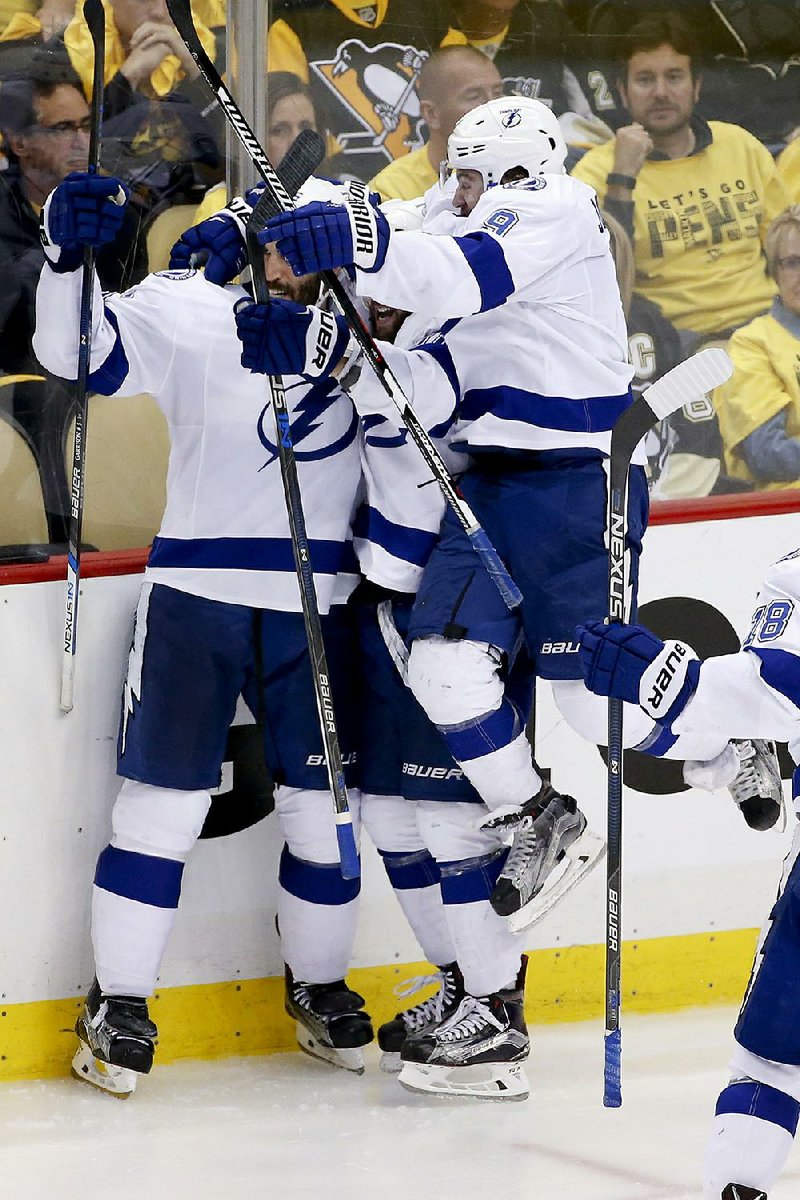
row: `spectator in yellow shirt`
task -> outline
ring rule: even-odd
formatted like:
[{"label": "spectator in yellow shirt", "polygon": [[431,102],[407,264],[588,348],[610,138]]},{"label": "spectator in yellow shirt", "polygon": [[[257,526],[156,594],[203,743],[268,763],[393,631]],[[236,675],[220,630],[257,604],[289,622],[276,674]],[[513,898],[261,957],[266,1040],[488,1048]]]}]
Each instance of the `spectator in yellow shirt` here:
[{"label": "spectator in yellow shirt", "polygon": [[771,224],[765,246],[770,271],[779,289],[770,311],[737,331],[730,340],[729,351],[736,368],[731,380],[714,393],[729,474],[741,479],[754,480],[758,486],[770,490],[797,486],[800,481],[800,204],[793,204]]},{"label": "spectator in yellow shirt", "polygon": [[777,168],[778,174],[787,190],[793,203],[800,203],[800,131],[799,129],[777,160]]},{"label": "spectator in yellow shirt", "polygon": [[420,110],[428,131],[427,144],[396,159],[370,180],[370,187],[379,193],[382,199],[413,199],[423,194],[438,180],[440,163],[446,156],[447,141],[457,121],[471,109],[501,95],[503,91],[503,83],[497,68],[482,52],[469,45],[453,45],[434,51],[421,69],[417,85]]},{"label": "spectator in yellow shirt", "polygon": [[776,289],[766,273],[761,240],[771,219],[791,202],[768,151],[756,138],[737,125],[701,119],[695,110],[702,85],[693,52],[694,32],[675,17],[664,14],[644,17],[631,29],[617,85],[631,120],[606,143],[587,151],[572,173],[595,188],[603,206],[621,221],[634,238],[637,292],[656,303],[681,332],[687,354],[702,340],[724,336],[769,308]]}]

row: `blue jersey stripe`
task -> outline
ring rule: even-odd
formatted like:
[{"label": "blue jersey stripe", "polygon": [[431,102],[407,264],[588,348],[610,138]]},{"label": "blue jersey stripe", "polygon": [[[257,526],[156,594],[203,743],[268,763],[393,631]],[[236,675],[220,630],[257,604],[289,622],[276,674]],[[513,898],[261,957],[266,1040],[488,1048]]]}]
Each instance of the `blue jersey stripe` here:
[{"label": "blue jersey stripe", "polygon": [[502,419],[517,421],[543,428],[576,433],[599,433],[611,430],[617,419],[629,406],[632,398],[630,392],[620,395],[576,399],[557,396],[549,396],[506,385],[500,385],[495,387],[469,390],[463,397],[459,415],[463,420],[476,421],[489,413]]},{"label": "blue jersey stripe", "polygon": [[[147,564],[154,568],[187,568],[295,572],[295,563],[290,538],[211,538],[179,539],[156,536]],[[341,571],[358,572],[357,563],[351,543],[310,539],[309,544],[313,570],[317,573],[335,575]]]},{"label": "blue jersey stripe", "polygon": [[365,539],[382,548],[395,557],[420,567],[425,567],[439,534],[399,525],[389,520],[377,509],[365,504],[359,510],[354,521],[353,530],[355,537]]},{"label": "blue jersey stripe", "polygon": [[101,366],[87,376],[87,385],[90,390],[102,395],[112,395],[118,390],[129,373],[130,365],[124,350],[116,316],[110,309],[104,308],[104,316],[115,331],[115,340],[111,351]]},{"label": "blue jersey stripe", "polygon": [[764,681],[791,701],[796,707],[800,708],[800,661],[796,655],[779,649],[762,649],[751,646],[746,648],[758,656],[761,661],[761,676]]},{"label": "blue jersey stripe", "polygon": [[414,349],[430,355],[438,364],[444,372],[453,391],[455,398],[459,400],[461,393],[457,371],[449,348],[443,338],[416,346]]},{"label": "blue jersey stripe", "polygon": [[501,246],[495,238],[485,232],[476,232],[453,239],[464,256],[479,286],[481,298],[481,312],[495,308],[503,304],[515,290],[515,285]]}]

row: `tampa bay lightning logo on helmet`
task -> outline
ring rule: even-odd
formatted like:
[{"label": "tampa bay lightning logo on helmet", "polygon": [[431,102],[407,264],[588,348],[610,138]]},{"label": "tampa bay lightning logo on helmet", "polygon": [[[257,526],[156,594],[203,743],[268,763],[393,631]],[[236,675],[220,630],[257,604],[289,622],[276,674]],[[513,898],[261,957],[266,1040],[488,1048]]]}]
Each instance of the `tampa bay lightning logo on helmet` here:
[{"label": "tampa bay lightning logo on helmet", "polygon": [[501,123],[504,128],[510,129],[520,124],[521,120],[520,108],[514,108],[503,113],[501,119]]}]

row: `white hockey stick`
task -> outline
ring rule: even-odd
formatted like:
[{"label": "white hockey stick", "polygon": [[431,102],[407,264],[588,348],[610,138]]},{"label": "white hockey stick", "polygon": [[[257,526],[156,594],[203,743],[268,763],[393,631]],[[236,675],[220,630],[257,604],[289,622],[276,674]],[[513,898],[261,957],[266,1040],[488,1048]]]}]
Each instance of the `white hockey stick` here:
[{"label": "white hockey stick", "polygon": [[[725,382],[733,374],[733,364],[725,351],[719,348],[706,348],[678,365],[644,391],[622,415],[613,428],[611,441],[608,506],[609,552],[608,623],[622,623],[626,620],[625,603],[627,588],[625,551],[627,532],[628,477],[631,458],[638,443],[655,424],[678,410],[684,405]],[[623,775],[622,730],[623,702],[609,698],[608,733],[606,932],[605,989],[604,1107],[618,1107],[622,1104],[621,1085],[620,969],[622,894],[622,797]]]}]

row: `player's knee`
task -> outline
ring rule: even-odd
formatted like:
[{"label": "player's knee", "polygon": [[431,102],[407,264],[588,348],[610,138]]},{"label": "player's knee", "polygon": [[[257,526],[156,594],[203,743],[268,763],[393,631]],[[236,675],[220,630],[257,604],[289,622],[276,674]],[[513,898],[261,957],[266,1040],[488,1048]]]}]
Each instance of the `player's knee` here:
[{"label": "player's knee", "polygon": [[[322,864],[339,863],[339,852],[334,817],[329,792],[292,788],[281,786],[275,789],[275,809],[283,837],[293,856],[305,862]],[[348,795],[355,836],[358,840],[360,799],[359,794],[351,790]]]},{"label": "player's knee", "polygon": [[112,813],[112,844],[115,848],[165,857],[181,861],[185,859],[200,834],[211,800],[208,791],[185,791],[160,787],[125,779],[116,800]]},{"label": "player's knee", "polygon": [[491,831],[479,829],[478,824],[481,817],[486,814],[486,810],[481,804],[465,802],[419,801],[417,817],[419,829],[426,847],[436,862],[454,862],[481,858],[496,851],[503,841]]},{"label": "player's knee", "polygon": [[410,853],[425,847],[417,826],[416,803],[399,796],[388,796],[365,793],[361,798],[360,814],[362,824],[367,831],[375,847],[382,851],[396,853]]},{"label": "player's knee", "polygon": [[439,636],[430,636],[413,642],[408,665],[408,682],[414,695],[435,725],[446,726],[477,718],[499,706],[504,689],[498,673],[498,656],[488,644],[469,641],[455,641]]}]

